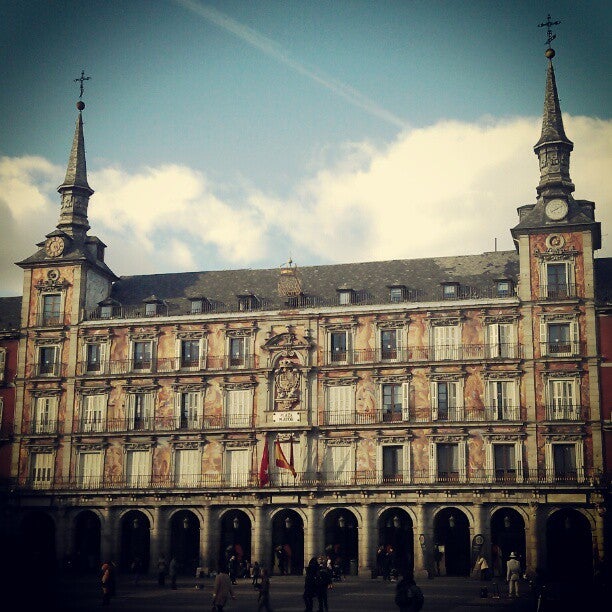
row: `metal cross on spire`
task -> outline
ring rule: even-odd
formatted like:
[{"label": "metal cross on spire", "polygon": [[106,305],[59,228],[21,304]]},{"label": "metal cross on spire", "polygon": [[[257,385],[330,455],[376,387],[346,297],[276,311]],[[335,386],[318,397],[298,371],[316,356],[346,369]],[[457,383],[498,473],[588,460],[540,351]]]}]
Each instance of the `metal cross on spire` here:
[{"label": "metal cross on spire", "polygon": [[560,21],[551,21],[551,16],[549,13],[547,16],[547,21],[542,23],[537,26],[540,27],[547,27],[547,39],[546,43],[550,49],[551,42],[557,37],[553,33],[551,27],[557,25],[561,23]]},{"label": "metal cross on spire", "polygon": [[89,80],[92,78],[89,76],[85,77],[84,72],[84,70],[82,70],[80,78],[78,78],[74,79],[74,82],[80,82],[80,94],[79,98],[81,99],[84,92],[84,81]]}]

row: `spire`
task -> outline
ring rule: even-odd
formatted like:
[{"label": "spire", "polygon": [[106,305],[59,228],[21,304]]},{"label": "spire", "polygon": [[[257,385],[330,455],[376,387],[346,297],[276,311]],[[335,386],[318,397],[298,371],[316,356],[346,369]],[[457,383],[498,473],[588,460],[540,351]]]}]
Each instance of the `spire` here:
[{"label": "spire", "polygon": [[79,112],[76,123],[72,147],[68,162],[65,178],[62,184],[58,187],[58,191],[61,195],[61,209],[59,221],[57,228],[74,237],[84,237],[89,227],[87,212],[89,198],[94,192],[90,187],[87,180],[87,175],[83,129],[82,111],[86,106],[80,99],[77,105]]}]

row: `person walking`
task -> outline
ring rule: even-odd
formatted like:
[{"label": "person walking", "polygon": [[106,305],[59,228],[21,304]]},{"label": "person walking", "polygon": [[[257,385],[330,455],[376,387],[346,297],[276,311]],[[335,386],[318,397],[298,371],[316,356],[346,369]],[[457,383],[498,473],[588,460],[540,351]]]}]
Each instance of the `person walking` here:
[{"label": "person walking", "polygon": [[101,576],[102,598],[102,605],[106,606],[110,604],[111,597],[113,593],[113,573],[112,566],[110,562],[105,562],[101,567]]},{"label": "person walking", "polygon": [[511,552],[507,564],[506,581],[508,581],[509,589],[509,597],[519,597],[519,581],[521,573],[521,565],[515,552]]},{"label": "person walking", "polygon": [[477,560],[475,566],[476,571],[479,571],[479,576],[481,581],[486,581],[488,578],[488,573],[489,567],[488,563],[486,559],[483,555],[480,555]]},{"label": "person walking", "polygon": [[171,583],[171,589],[176,590],[178,585],[176,584],[178,571],[178,563],[175,557],[173,556],[170,562],[169,567],[169,575]]},{"label": "person walking", "polygon": [[265,609],[268,612],[272,612],[270,605],[270,579],[268,570],[264,567],[261,572],[261,581],[258,587],[259,591],[258,600],[258,606],[257,610],[260,612]]},{"label": "person walking", "polygon": [[255,588],[259,584],[261,569],[258,561],[255,561],[252,568],[252,583]]},{"label": "person walking", "polygon": [[313,606],[314,600],[317,595],[317,577],[319,566],[316,557],[312,557],[310,560],[306,569],[305,575],[303,599],[306,607],[304,612],[313,612]]},{"label": "person walking", "polygon": [[319,567],[317,572],[316,585],[316,591],[318,602],[318,612],[328,612],[328,590],[332,582],[331,572],[327,567],[326,561],[324,557],[319,557]]},{"label": "person walking", "polygon": [[212,601],[214,606],[216,606],[216,612],[223,612],[224,607],[229,599],[235,599],[232,583],[226,568],[222,568],[215,578],[215,581],[213,587]]},{"label": "person walking", "polygon": [[401,612],[418,612],[423,607],[424,601],[424,597],[422,591],[416,584],[412,573],[407,573],[397,583],[395,593],[395,602]]},{"label": "person walking", "polygon": [[165,587],[165,580],[168,568],[166,560],[164,555],[160,555],[158,562],[158,587]]}]

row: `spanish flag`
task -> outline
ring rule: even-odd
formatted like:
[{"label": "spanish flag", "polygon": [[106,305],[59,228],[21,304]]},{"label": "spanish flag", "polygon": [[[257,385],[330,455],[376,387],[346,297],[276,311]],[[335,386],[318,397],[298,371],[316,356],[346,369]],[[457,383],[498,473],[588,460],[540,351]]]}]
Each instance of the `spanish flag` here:
[{"label": "spanish flag", "polygon": [[295,479],[296,475],[296,472],[294,468],[293,461],[293,440],[291,437],[291,452],[290,456],[291,460],[288,462],[283,452],[279,441],[275,441],[275,462],[276,466],[281,468],[290,470]]},{"label": "spanish flag", "polygon": [[259,473],[259,485],[262,487],[270,482],[269,475],[269,450],[268,441],[266,437],[262,458]]}]

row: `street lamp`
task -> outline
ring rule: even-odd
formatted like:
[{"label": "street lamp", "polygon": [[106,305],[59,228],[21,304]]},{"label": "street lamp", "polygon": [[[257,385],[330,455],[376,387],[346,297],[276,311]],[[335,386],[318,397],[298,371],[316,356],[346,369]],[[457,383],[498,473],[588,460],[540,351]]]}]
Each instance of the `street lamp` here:
[{"label": "street lamp", "polygon": [[509,516],[507,515],[505,515],[503,520],[504,526],[507,529],[509,529],[511,525],[511,521]]},{"label": "street lamp", "polygon": [[396,514],[393,518],[393,527],[397,529],[399,529],[401,525],[399,517]]},{"label": "street lamp", "polygon": [[345,526],[345,520],[344,516],[341,515],[338,520],[338,525],[342,530]]},{"label": "street lamp", "polygon": [[182,522],[184,530],[188,530],[190,526],[189,518],[187,517],[185,517]]},{"label": "street lamp", "polygon": [[456,523],[455,524],[455,519],[454,515],[451,514],[449,517],[449,526],[450,528],[454,528]]},{"label": "street lamp", "polygon": [[287,530],[291,529],[292,525],[292,521],[290,517],[288,515],[285,520],[285,526]]},{"label": "street lamp", "polygon": [[140,523],[138,518],[134,518],[132,524],[134,530],[137,530],[139,527]]},{"label": "street lamp", "polygon": [[237,516],[233,518],[232,524],[234,529],[236,530],[238,529],[240,524],[239,521],[238,517]]}]

